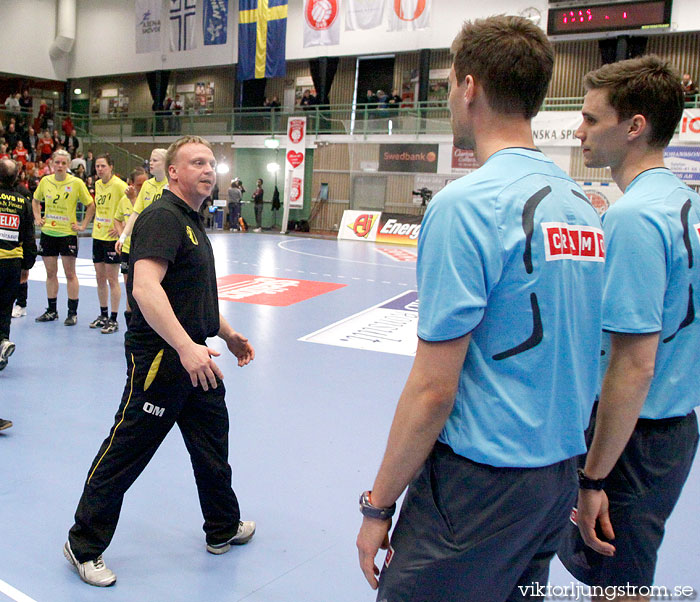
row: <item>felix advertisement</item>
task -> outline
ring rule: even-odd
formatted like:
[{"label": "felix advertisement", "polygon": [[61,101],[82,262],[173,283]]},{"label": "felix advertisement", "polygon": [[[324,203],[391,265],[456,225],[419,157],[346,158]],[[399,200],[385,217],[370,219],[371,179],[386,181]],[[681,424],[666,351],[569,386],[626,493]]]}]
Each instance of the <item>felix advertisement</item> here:
[{"label": "felix advertisement", "polygon": [[287,142],[286,146],[285,173],[289,174],[291,171],[291,178],[286,180],[290,186],[290,190],[285,193],[289,195],[289,207],[293,209],[303,209],[304,173],[306,146],[305,142],[306,134],[306,117],[290,117],[288,121]]}]

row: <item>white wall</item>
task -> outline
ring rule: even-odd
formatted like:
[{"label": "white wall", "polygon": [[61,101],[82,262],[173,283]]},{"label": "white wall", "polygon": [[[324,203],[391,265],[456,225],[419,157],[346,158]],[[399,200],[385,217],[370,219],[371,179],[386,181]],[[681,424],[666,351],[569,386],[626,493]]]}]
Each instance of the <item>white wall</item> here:
[{"label": "white wall", "polygon": [[56,0],[0,0],[0,23],[2,27],[3,43],[0,52],[0,72],[49,79],[65,79],[67,71],[65,61],[53,62],[49,56],[49,49],[55,38],[56,28]]},{"label": "white wall", "polygon": [[[202,46],[201,14],[197,16],[197,49],[171,54],[167,35],[161,36],[162,46],[159,52],[136,55],[134,37],[135,25],[134,0],[77,0],[78,16],[77,37],[73,51],[67,61],[52,62],[47,52],[55,35],[55,0],[0,0],[0,21],[7,36],[19,31],[20,38],[4,44],[0,57],[0,72],[55,79],[59,79],[151,71],[157,69],[180,69],[237,63],[237,24],[238,0],[229,0],[228,44],[220,46]],[[385,25],[374,30],[349,32],[344,31],[344,4],[341,0],[341,43],[336,46],[303,48],[303,0],[289,0],[287,34],[287,60],[295,60],[326,55],[335,56],[397,52],[428,48],[447,48],[464,20],[502,13],[516,14],[528,7],[535,7],[542,12],[542,26],[546,28],[547,0],[490,0],[486,3],[461,0],[433,0],[432,25],[429,29],[415,32],[387,32]],[[695,8],[697,0],[675,0],[673,10],[674,31],[700,31],[700,12]],[[162,0],[164,34],[167,30],[167,0]]]}]

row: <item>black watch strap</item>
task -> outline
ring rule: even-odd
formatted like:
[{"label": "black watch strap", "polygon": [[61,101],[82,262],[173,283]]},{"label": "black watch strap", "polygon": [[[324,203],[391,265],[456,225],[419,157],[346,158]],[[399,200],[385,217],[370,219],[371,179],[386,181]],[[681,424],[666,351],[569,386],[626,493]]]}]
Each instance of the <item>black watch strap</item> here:
[{"label": "black watch strap", "polygon": [[396,502],[389,507],[379,507],[371,505],[371,491],[366,491],[361,494],[359,501],[360,511],[364,516],[380,520],[389,520],[395,512],[396,506]]},{"label": "black watch strap", "polygon": [[599,491],[603,489],[605,484],[605,479],[592,479],[585,475],[584,470],[579,468],[577,472],[578,474],[579,489],[597,490]]}]

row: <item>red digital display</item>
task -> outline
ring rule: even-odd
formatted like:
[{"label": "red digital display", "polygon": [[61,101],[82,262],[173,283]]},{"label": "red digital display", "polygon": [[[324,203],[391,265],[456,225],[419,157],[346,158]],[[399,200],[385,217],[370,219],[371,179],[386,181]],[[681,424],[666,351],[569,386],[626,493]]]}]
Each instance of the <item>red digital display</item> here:
[{"label": "red digital display", "polygon": [[646,1],[600,4],[585,4],[549,9],[547,35],[557,35],[575,33],[587,33],[620,30],[629,30],[670,27],[671,0],[651,0]]}]

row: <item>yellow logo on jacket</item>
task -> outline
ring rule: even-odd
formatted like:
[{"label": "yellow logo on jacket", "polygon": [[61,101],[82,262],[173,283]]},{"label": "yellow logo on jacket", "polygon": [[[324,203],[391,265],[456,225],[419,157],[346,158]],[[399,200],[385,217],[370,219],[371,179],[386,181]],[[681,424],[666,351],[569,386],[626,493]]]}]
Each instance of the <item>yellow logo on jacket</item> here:
[{"label": "yellow logo on jacket", "polygon": [[198,241],[191,227],[189,226],[190,225],[186,226],[186,232],[189,238],[194,245],[198,245]]}]

